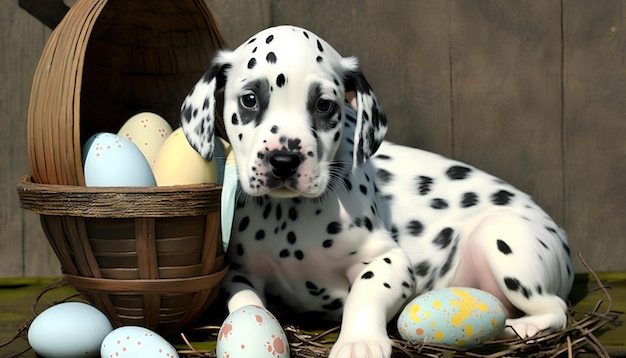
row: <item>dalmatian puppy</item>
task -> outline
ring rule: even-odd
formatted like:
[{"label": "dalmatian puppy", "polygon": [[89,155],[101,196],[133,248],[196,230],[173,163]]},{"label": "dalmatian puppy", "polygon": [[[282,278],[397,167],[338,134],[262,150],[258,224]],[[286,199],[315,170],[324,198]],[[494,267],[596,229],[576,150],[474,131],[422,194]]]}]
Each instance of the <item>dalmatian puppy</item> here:
[{"label": "dalmatian puppy", "polygon": [[354,58],[340,56],[329,44],[308,30],[292,26],[278,26],[259,32],[234,51],[222,51],[186,98],[181,108],[181,125],[190,144],[206,159],[214,158],[216,111],[220,113],[236,159],[240,187],[228,253],[232,268],[223,283],[231,312],[245,305],[266,306],[266,297],[276,298],[291,309],[341,321],[340,335],[329,356],[334,358],[391,356],[391,344],[385,326],[409,299],[425,291],[451,286],[470,286],[490,292],[503,302],[507,315],[508,334],[526,337],[566,327],[566,298],[574,281],[566,235],[529,196],[508,184],[469,165],[431,153],[382,141],[388,126],[384,112]]}]

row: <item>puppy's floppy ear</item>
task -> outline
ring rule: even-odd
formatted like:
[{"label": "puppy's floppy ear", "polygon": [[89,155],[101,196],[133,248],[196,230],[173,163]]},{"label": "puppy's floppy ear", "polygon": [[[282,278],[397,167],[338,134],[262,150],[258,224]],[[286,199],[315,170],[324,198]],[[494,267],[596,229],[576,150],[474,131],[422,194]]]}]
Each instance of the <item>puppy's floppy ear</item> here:
[{"label": "puppy's floppy ear", "polygon": [[371,87],[361,71],[356,58],[343,58],[342,62],[344,69],[344,85],[347,101],[356,113],[356,125],[354,137],[354,151],[353,156],[354,160],[353,165],[363,165],[376,151],[382,142],[387,131],[387,121],[386,116],[382,108]]},{"label": "puppy's floppy ear", "polygon": [[226,72],[232,65],[225,59],[230,52],[224,51],[217,55],[209,69],[195,85],[185,99],[181,107],[180,118],[180,124],[189,144],[201,155],[208,160],[213,159],[214,151],[216,126],[223,131],[223,124],[221,124],[222,109],[220,103],[222,102],[223,90],[226,83]]}]

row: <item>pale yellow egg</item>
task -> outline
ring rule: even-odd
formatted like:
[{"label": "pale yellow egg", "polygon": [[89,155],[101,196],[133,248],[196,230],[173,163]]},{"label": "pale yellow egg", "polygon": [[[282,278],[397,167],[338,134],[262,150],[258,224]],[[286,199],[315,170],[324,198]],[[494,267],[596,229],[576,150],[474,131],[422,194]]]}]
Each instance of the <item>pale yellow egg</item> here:
[{"label": "pale yellow egg", "polygon": [[149,112],[142,112],[128,119],[120,129],[117,134],[133,142],[140,150],[148,162],[153,167],[155,159],[167,137],[172,133],[172,129],[167,121],[157,114]]},{"label": "pale yellow egg", "polygon": [[217,179],[217,175],[216,164],[214,160],[208,161],[195,151],[188,142],[180,127],[172,132],[163,144],[156,158],[152,169],[158,186],[164,186],[207,183],[216,183]]}]

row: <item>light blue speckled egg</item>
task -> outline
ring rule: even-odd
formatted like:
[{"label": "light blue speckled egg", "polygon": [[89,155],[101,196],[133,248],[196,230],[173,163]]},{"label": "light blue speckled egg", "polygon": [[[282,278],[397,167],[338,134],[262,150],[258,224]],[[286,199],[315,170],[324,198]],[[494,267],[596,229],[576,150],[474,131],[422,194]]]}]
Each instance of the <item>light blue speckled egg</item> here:
[{"label": "light blue speckled egg", "polygon": [[411,300],[403,309],[397,321],[397,328],[402,338],[408,341],[448,345],[455,348],[466,349],[474,347],[494,338],[501,333],[505,325],[505,314],[503,305],[496,297],[487,292],[472,288],[452,287],[427,292]]},{"label": "light blue speckled egg", "polygon": [[115,134],[102,132],[96,134],[89,138],[83,147],[83,154],[85,186],[155,186],[156,182],[150,166],[148,162],[143,154],[136,144],[125,138]]}]

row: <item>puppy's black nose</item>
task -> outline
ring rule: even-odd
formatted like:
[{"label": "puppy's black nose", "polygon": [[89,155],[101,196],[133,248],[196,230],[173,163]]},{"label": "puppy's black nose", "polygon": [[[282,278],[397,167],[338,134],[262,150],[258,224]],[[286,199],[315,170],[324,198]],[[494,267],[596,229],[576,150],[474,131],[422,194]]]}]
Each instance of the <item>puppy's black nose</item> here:
[{"label": "puppy's black nose", "polygon": [[301,155],[298,153],[289,152],[285,151],[279,151],[272,153],[269,157],[269,162],[272,167],[272,171],[275,176],[282,179],[288,179],[295,175],[297,171],[298,167],[302,161]]}]

